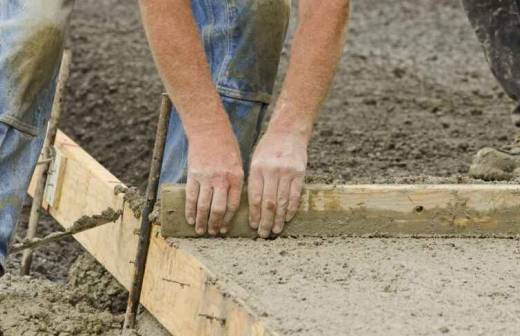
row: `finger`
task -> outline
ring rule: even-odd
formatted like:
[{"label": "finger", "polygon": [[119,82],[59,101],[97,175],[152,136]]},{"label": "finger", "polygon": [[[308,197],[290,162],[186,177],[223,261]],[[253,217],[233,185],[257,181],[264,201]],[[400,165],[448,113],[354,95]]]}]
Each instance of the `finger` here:
[{"label": "finger", "polygon": [[216,235],[219,231],[223,221],[227,206],[228,189],[227,185],[222,185],[218,187],[214,187],[213,194],[213,198],[211,204],[211,208],[208,225],[208,233],[211,235]]},{"label": "finger", "polygon": [[301,194],[303,186],[304,178],[302,175],[301,177],[297,177],[293,179],[290,190],[289,203],[285,220],[288,222],[292,220],[296,214],[298,210],[300,203]]},{"label": "finger", "polygon": [[272,230],[274,234],[280,234],[283,229],[285,221],[287,209],[289,204],[289,200],[291,185],[291,177],[282,177],[280,181],[277,192],[276,211],[274,223],[273,230]]},{"label": "finger", "polygon": [[223,224],[220,228],[220,234],[226,234],[230,230],[231,226],[231,222],[234,216],[239,209],[242,190],[242,182],[231,186],[228,193],[228,201],[226,213],[223,222]]},{"label": "finger", "polygon": [[196,180],[192,178],[188,178],[186,189],[185,217],[189,225],[195,225],[195,220],[197,208],[197,204],[199,193],[199,184]]},{"label": "finger", "polygon": [[257,230],[259,226],[261,215],[261,210],[263,187],[263,178],[261,174],[256,170],[252,170],[249,177],[248,190],[249,212],[249,217],[250,227],[255,230]]},{"label": "finger", "polygon": [[196,230],[197,234],[201,235],[206,233],[208,218],[211,205],[212,195],[212,189],[210,185],[206,183],[200,186],[199,194],[197,206],[196,219]]},{"label": "finger", "polygon": [[264,188],[262,196],[262,201],[261,216],[260,225],[258,229],[258,233],[260,237],[264,238],[268,238],[271,233],[273,227],[275,214],[277,205],[276,203],[277,195],[278,181],[278,177],[274,174],[270,174],[264,177]]}]

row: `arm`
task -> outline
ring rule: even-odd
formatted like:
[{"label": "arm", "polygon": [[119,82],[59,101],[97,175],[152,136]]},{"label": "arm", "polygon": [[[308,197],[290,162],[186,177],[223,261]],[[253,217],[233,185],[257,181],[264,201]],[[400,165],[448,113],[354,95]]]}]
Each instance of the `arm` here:
[{"label": "arm", "polygon": [[145,29],[157,67],[167,91],[176,107],[186,132],[189,144],[188,163],[188,177],[186,189],[186,220],[191,224],[196,226],[196,232],[200,234],[207,232],[214,235],[220,231],[224,233],[228,230],[231,219],[239,205],[243,176],[242,166],[239,148],[223,106],[212,80],[210,71],[198,33],[196,24],[192,14],[190,0],[173,1],[169,0],[139,0]]},{"label": "arm", "polygon": [[299,24],[292,47],[292,54],[287,75],[270,123],[266,132],[256,148],[252,161],[248,192],[250,208],[250,224],[253,229],[257,229],[260,236],[264,237],[281,232],[286,221],[290,221],[295,215],[298,208],[307,162],[307,147],[310,140],[314,123],[319,113],[320,107],[326,97],[344,46],[345,33],[350,11],[350,0],[330,0],[326,1],[302,0],[299,3]]}]

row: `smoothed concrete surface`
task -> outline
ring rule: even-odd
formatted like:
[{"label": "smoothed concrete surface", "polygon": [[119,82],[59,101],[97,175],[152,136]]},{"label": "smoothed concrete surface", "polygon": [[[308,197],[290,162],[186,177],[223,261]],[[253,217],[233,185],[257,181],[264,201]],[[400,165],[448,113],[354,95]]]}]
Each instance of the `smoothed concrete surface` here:
[{"label": "smoothed concrete surface", "polygon": [[194,253],[222,279],[236,283],[248,292],[243,298],[256,312],[265,317],[266,323],[282,335],[368,335],[517,335],[520,329],[520,241],[497,239],[356,239],[339,237],[331,238],[281,239],[270,241],[240,239],[190,240],[175,240],[175,244]]}]

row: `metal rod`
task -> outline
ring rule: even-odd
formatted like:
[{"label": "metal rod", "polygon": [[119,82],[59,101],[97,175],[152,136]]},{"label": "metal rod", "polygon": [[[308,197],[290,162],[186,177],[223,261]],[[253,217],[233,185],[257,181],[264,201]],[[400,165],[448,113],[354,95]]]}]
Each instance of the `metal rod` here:
[{"label": "metal rod", "polygon": [[33,249],[52,242],[60,240],[69,236],[89,230],[106,224],[115,222],[121,215],[122,211],[115,211],[110,208],[101,213],[101,215],[85,216],[82,217],[74,223],[71,227],[64,231],[51,233],[42,238],[37,238],[27,239],[19,243],[12,245],[9,249],[9,254],[16,253],[28,249]]},{"label": "metal rod", "polygon": [[152,211],[156,201],[159,182],[160,172],[162,164],[170,113],[172,106],[171,102],[167,94],[163,94],[162,99],[152,159],[146,192],[146,203],[141,216],[141,222],[137,252],[134,265],[134,271],[128,301],[123,328],[123,333],[128,329],[135,329],[137,312],[139,304],[143,281],[150,240],[151,230],[152,226],[149,219],[149,215]]},{"label": "metal rod", "polygon": [[[28,227],[26,235],[27,240],[33,239],[36,235],[40,214],[40,209],[42,205],[49,168],[52,160],[52,155],[51,151],[54,145],[58,127],[59,120],[61,115],[63,102],[63,92],[70,73],[70,66],[71,56],[70,51],[66,50],[63,55],[57,82],[56,92],[54,97],[50,119],[46,137],[43,145],[41,163],[35,171],[35,179],[37,183],[30,212]],[[23,254],[20,273],[24,276],[29,274],[32,262],[32,249],[27,249]]]}]

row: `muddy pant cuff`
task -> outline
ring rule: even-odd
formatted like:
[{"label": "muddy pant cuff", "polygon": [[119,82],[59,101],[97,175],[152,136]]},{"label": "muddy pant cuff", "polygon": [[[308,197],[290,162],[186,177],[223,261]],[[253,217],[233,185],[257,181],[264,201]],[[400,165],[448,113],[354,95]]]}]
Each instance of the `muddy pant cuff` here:
[{"label": "muddy pant cuff", "polygon": [[0,277],[1,277],[5,274],[5,270],[6,268],[5,269],[6,258],[2,255],[0,253]]}]

